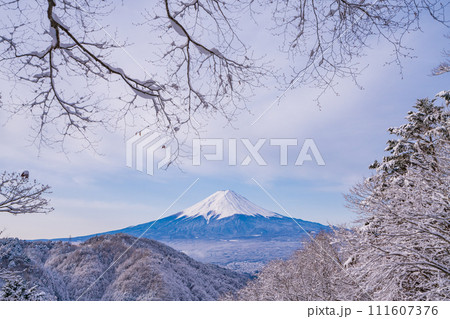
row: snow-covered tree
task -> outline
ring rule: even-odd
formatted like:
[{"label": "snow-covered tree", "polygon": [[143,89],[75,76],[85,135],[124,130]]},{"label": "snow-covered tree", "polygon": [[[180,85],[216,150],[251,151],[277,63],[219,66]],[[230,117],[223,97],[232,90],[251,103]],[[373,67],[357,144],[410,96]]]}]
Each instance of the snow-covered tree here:
[{"label": "snow-covered tree", "polygon": [[[142,19],[132,26],[142,36],[138,41],[150,62],[144,66],[129,53],[129,44],[119,40],[117,34],[106,27],[105,16],[117,12],[113,1],[95,0],[2,0],[0,4],[0,31],[1,73],[15,83],[15,89],[3,106],[13,112],[24,112],[33,116],[39,142],[63,141],[66,136],[93,138],[92,128],[102,125],[115,129],[119,121],[131,122],[140,118],[154,129],[174,134],[187,125],[198,126],[192,117],[197,113],[219,112],[229,119],[252,92],[253,88],[262,84],[262,79],[275,73],[262,58],[267,52],[253,53],[240,30],[254,22],[264,26],[277,37],[283,37],[282,49],[293,61],[292,74],[286,74],[288,87],[309,83],[325,89],[333,86],[339,77],[357,77],[359,70],[353,60],[363,54],[373,38],[385,39],[392,47],[397,58],[408,54],[401,41],[407,33],[418,29],[423,11],[434,19],[445,23],[445,8],[439,0],[387,0],[374,2],[355,0],[312,1],[257,0],[251,1],[201,0],[189,1],[159,0],[141,8],[142,2],[134,4]],[[130,65],[124,65],[116,56],[123,52],[129,59]],[[138,72],[131,71],[131,65],[137,66]],[[149,42],[148,49],[143,45]]]},{"label": "snow-covered tree", "polygon": [[390,153],[379,163],[375,162],[371,167],[377,169],[375,174],[354,187],[347,198],[350,207],[360,215],[359,226],[352,229],[336,228],[334,234],[320,234],[287,261],[274,261],[264,268],[253,281],[235,295],[229,295],[224,299],[251,300],[448,300],[450,293],[450,117],[449,109],[450,92],[444,91],[437,95],[444,100],[444,105],[440,105],[437,98],[419,100],[407,117],[408,122],[400,127],[388,129],[396,138],[388,141],[386,151]]},{"label": "snow-covered tree", "polygon": [[[44,197],[46,195],[50,193],[50,187],[47,185],[43,185],[34,180],[30,180],[29,171],[25,171],[22,173],[10,173],[4,172],[0,174],[0,213],[9,213],[14,215],[36,213],[48,213],[54,210],[50,205],[50,200]],[[0,268],[0,279],[5,280],[11,284],[17,281],[17,274],[13,271]],[[0,229],[0,236],[4,230]]]},{"label": "snow-covered tree", "polygon": [[28,287],[28,286],[21,277],[17,277],[13,279],[7,279],[0,291],[0,300],[5,301],[38,301],[43,299],[43,293],[38,291],[36,286]]},{"label": "snow-covered tree", "polygon": [[[450,72],[450,50],[444,50],[443,53],[444,60],[436,67],[432,70],[432,74],[435,75],[441,75]],[[448,34],[444,36],[448,39],[450,39],[450,34]]]},{"label": "snow-covered tree", "polygon": [[391,153],[380,162],[372,166],[376,168],[376,174],[354,187],[347,198],[350,207],[360,214],[361,226],[352,231],[346,231],[343,236],[344,248],[351,255],[347,263],[349,272],[359,281],[361,286],[375,299],[388,300],[446,300],[450,295],[450,135],[449,92],[442,92],[438,95],[445,99],[445,105],[439,105],[437,100],[418,100],[414,110],[407,115],[408,124],[388,130],[398,138],[388,141],[386,150]]},{"label": "snow-covered tree", "polygon": [[[409,112],[407,117],[408,123],[398,127],[389,129],[390,134],[395,135],[396,139],[387,141],[388,145],[385,150],[391,154],[385,157],[381,163],[375,162],[371,167],[376,168],[379,175],[391,177],[399,177],[406,173],[407,170],[423,167],[424,168],[429,165],[428,169],[437,170],[434,166],[438,165],[439,157],[443,156],[442,152],[446,151],[442,149],[447,147],[450,136],[448,125],[450,116],[444,105],[437,105],[436,100],[420,99],[414,107],[417,110]],[[448,92],[442,92],[438,94],[445,99],[448,98]]]},{"label": "snow-covered tree", "polygon": [[50,186],[41,184],[34,180],[30,180],[28,174],[11,173],[3,172],[0,176],[0,213],[20,214],[37,213],[48,213],[54,210],[50,205],[50,201],[43,196],[50,193]]},{"label": "snow-covered tree", "polygon": [[238,291],[236,295],[228,295],[223,299],[234,300],[264,300],[268,301],[287,300],[293,301],[304,300],[362,300],[368,297],[358,292],[358,285],[346,272],[338,246],[333,243],[333,238],[330,234],[320,233],[312,240],[306,243],[304,248],[299,250],[288,260],[279,260],[269,263],[258,275],[256,279],[251,282],[244,288]]}]

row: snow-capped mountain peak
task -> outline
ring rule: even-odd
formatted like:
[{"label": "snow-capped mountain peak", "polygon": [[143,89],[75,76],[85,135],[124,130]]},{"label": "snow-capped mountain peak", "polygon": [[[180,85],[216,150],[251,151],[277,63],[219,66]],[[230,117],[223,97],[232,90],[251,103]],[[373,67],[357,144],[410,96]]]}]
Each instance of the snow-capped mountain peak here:
[{"label": "snow-capped mountain peak", "polygon": [[260,216],[268,218],[271,217],[283,217],[283,216],[265,209],[251,202],[244,197],[230,190],[222,190],[224,191],[219,191],[211,195],[205,199],[182,211],[178,217],[178,218],[185,217],[198,217],[202,216],[208,221],[213,217],[220,219],[226,218],[235,215]]}]

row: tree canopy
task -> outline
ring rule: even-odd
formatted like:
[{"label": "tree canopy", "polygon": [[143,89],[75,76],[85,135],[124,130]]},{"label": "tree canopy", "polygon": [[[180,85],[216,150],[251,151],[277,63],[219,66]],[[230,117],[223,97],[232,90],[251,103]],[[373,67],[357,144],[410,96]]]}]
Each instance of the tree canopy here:
[{"label": "tree canopy", "polygon": [[[438,0],[409,1],[405,0],[362,1],[344,0],[317,1],[313,0],[292,1],[266,0],[238,1],[210,0],[181,1],[159,0],[143,6],[141,20],[132,25],[140,34],[140,45],[147,43],[148,62],[144,68],[127,50],[129,44],[108,28],[103,19],[117,10],[129,9],[130,4],[115,5],[112,1],[26,0],[0,0],[1,19],[0,26],[0,62],[2,75],[15,83],[11,94],[3,94],[3,108],[14,113],[19,112],[31,114],[38,143],[50,144],[63,141],[69,136],[90,141],[93,129],[101,125],[113,130],[121,120],[129,124],[139,116],[155,130],[174,135],[183,127],[198,127],[202,123],[194,119],[195,114],[220,113],[231,120],[237,109],[242,107],[254,88],[266,84],[265,79],[275,75],[279,81],[281,76],[265,57],[267,52],[256,52],[247,42],[242,29],[257,22],[270,43],[271,36],[282,40],[281,49],[292,66],[290,71],[283,70],[286,88],[309,84],[326,90],[334,86],[339,78],[348,77],[356,79],[360,70],[354,59],[363,56],[374,39],[380,39],[391,45],[397,62],[410,53],[403,43],[404,35],[420,28],[420,21],[425,14],[444,24],[447,5]],[[142,71],[140,75],[133,74],[129,66],[136,62]],[[122,51],[126,53],[128,61],[118,60],[115,54]],[[158,41],[147,39],[147,34]]]}]

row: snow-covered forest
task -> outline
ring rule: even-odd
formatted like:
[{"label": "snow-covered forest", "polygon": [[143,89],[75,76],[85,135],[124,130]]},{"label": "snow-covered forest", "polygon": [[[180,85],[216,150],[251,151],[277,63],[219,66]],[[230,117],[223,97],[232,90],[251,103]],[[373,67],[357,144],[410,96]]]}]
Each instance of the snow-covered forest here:
[{"label": "snow-covered forest", "polygon": [[155,241],[144,239],[134,242],[134,237],[126,235],[105,235],[92,238],[81,244],[54,242],[28,242],[15,239],[0,240],[0,276],[2,283],[0,299],[7,300],[212,300],[220,298],[224,300],[448,300],[450,296],[450,179],[449,175],[450,163],[450,92],[439,92],[435,99],[421,99],[407,115],[406,124],[388,129],[393,138],[387,142],[386,157],[372,164],[373,175],[354,186],[346,197],[349,209],[355,210],[359,217],[354,227],[335,227],[332,231],[319,233],[289,259],[272,261],[254,278],[215,266],[200,263],[177,251]]},{"label": "snow-covered forest", "polygon": [[212,265],[201,263],[161,243],[144,238],[133,244],[137,238],[121,234],[96,237],[78,245],[59,242],[32,242],[15,239],[0,239],[0,275],[1,281],[0,300],[216,300],[222,295],[243,287],[249,278],[249,275],[241,274]]},{"label": "snow-covered forest", "polygon": [[421,99],[408,114],[406,124],[388,130],[394,137],[386,143],[387,156],[371,165],[375,171],[373,175],[355,186],[347,196],[348,207],[358,213],[357,226],[352,228],[340,227],[330,234],[320,234],[303,249],[286,261],[276,261],[266,266],[256,279],[235,295],[229,295],[224,299],[239,300],[448,300],[450,296],[450,122],[449,106],[450,102],[450,91],[438,93],[436,100]]},{"label": "snow-covered forest", "polygon": [[[383,158],[370,163],[371,175],[353,186],[345,196],[347,209],[357,216],[352,224],[322,226],[323,220],[335,212],[329,206],[314,207],[329,200],[323,194],[335,194],[364,174],[352,165],[368,154],[341,154],[340,144],[354,126],[366,134],[385,113],[375,113],[376,103],[385,103],[391,112],[398,101],[386,95],[375,102],[366,101],[385,92],[376,88],[367,93],[368,100],[338,100],[339,92],[349,90],[345,99],[353,99],[362,82],[370,86],[370,76],[364,78],[365,63],[376,56],[375,66],[395,64],[402,75],[405,58],[414,58],[415,42],[409,36],[425,28],[449,32],[448,4],[439,0],[387,0],[370,2],[363,0],[296,1],[276,0],[229,1],[225,0],[165,0],[125,2],[106,0],[0,0],[0,135],[0,150],[0,214],[15,217],[60,214],[64,216],[48,223],[54,228],[48,237],[0,238],[0,300],[328,300],[450,300],[450,91],[441,91],[431,98],[419,99],[406,116],[404,124],[387,129],[390,135]],[[222,183],[249,184],[244,178],[250,173],[252,185],[286,213],[284,207],[262,185],[273,183],[291,207],[297,204],[295,190],[302,189],[303,207],[288,217],[248,204],[244,214],[235,208],[244,200],[218,205],[191,206],[188,211],[163,218],[201,178],[179,191],[194,172],[207,180],[195,196]],[[261,172],[257,162],[260,141],[272,138],[290,140],[289,144],[273,144],[281,150],[300,145],[298,136],[312,132],[324,142],[324,152],[341,160],[319,172],[307,165],[294,171],[284,163]],[[224,146],[226,136],[240,138],[232,125],[244,123],[245,140],[251,145],[241,167],[229,159],[227,169],[203,166],[176,173],[168,171],[193,156],[188,139],[204,139],[203,132],[211,133]],[[137,163],[151,165],[146,130],[169,139],[153,150],[166,153],[163,167],[169,178],[139,175]],[[428,69],[430,79],[450,76],[450,52],[437,40],[430,51],[443,50]],[[105,233],[115,216],[124,221],[144,219],[137,211],[159,215],[158,220],[135,223],[134,233]],[[262,252],[259,240],[270,246],[269,223],[278,238],[288,237],[290,245],[279,242]],[[330,214],[316,223],[303,222],[298,214],[315,214]],[[414,88],[433,85],[421,79],[410,88],[398,88],[413,99]],[[194,241],[169,247],[170,239],[185,239],[190,231]],[[27,132],[29,148],[37,153],[35,158],[18,143]],[[243,246],[241,234],[255,239],[256,245],[237,251]],[[369,104],[340,111],[330,110],[339,104]],[[322,111],[322,100],[329,104],[322,123],[314,111]],[[242,116],[259,102],[253,118]],[[354,149],[372,142],[358,137]],[[31,238],[51,238],[58,231],[62,240],[35,240]],[[126,166],[123,161],[135,155],[136,165]],[[131,135],[139,138],[139,145],[127,145]],[[298,88],[303,90],[299,95],[283,100]],[[112,155],[105,160],[100,144]],[[352,162],[341,172],[336,172],[345,161]],[[305,241],[289,236],[300,231]],[[393,70],[376,76],[388,79]],[[286,114],[279,106],[287,100]],[[372,47],[381,49],[374,54],[368,55]],[[208,247],[214,240],[223,246]],[[225,155],[208,153],[212,163],[217,155]],[[12,121],[17,127],[2,128]],[[203,235],[204,250],[198,249]],[[70,164],[72,153],[79,157]],[[160,237],[144,237],[159,232]],[[175,238],[175,224],[180,230]],[[333,123],[334,117],[345,120]],[[230,224],[225,217],[234,217]]]}]

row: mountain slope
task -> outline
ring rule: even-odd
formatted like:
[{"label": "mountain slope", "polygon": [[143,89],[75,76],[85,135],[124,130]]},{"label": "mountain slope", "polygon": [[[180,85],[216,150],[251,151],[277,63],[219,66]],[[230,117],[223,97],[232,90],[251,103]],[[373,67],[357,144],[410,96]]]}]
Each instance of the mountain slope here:
[{"label": "mountain slope", "polygon": [[[202,262],[212,263],[236,269],[235,265],[244,265],[239,270],[246,271],[250,269],[255,270],[265,263],[274,259],[287,258],[296,250],[302,247],[302,241],[322,231],[330,231],[329,227],[321,224],[292,218],[264,209],[232,191],[218,191],[200,202],[182,211],[158,220],[105,233],[71,238],[70,240],[75,242],[84,241],[93,237],[105,234],[115,234],[122,233],[138,237],[156,239]],[[252,267],[247,267],[249,263],[253,263]],[[68,241],[68,238],[59,240]]]},{"label": "mountain slope", "polygon": [[[203,264],[161,243],[146,239],[141,239],[104,274],[80,300],[215,300],[225,293],[235,291],[246,283],[249,277],[212,265]],[[62,300],[75,300],[124,252],[134,243],[135,237],[123,235],[107,235],[94,238],[78,245],[60,242],[32,242],[15,239],[0,239],[0,270],[19,272],[29,284],[37,285],[39,290],[45,292],[45,299]]]},{"label": "mountain slope", "polygon": [[165,241],[193,239],[210,240],[258,239],[267,240],[290,240],[302,238],[308,233],[316,233],[329,230],[329,227],[321,224],[288,217],[277,213],[271,212],[252,203],[244,197],[228,190],[217,192],[200,202],[180,212],[158,220],[109,232],[72,238],[73,241],[83,241],[98,235],[123,233],[135,236],[142,236],[148,238]]}]

